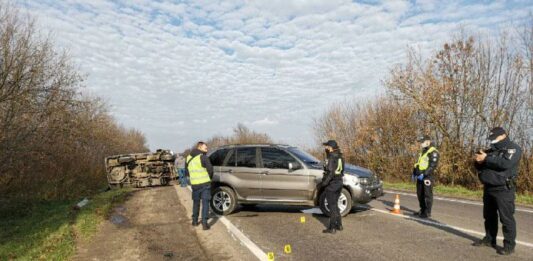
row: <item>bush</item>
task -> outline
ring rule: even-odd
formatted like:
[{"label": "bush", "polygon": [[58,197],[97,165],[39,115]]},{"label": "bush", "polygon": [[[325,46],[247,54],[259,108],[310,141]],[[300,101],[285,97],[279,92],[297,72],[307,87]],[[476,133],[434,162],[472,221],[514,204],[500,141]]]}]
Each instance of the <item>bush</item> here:
[{"label": "bush", "polygon": [[145,136],[138,131],[120,127],[107,111],[107,106],[96,97],[90,97],[83,94],[83,78],[74,68],[67,54],[54,49],[51,41],[37,33],[33,21],[28,16],[19,14],[18,10],[7,4],[0,4],[0,130],[0,198],[53,199],[65,199],[76,198],[80,195],[86,195],[104,187],[107,183],[103,163],[104,156],[122,153],[147,151]]}]

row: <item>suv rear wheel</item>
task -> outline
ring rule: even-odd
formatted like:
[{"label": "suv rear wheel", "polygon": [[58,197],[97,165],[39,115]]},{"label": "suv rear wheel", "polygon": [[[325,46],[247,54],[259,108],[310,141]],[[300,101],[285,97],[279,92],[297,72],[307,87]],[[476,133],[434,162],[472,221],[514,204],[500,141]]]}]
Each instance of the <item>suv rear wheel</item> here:
[{"label": "suv rear wheel", "polygon": [[211,198],[211,207],[213,211],[217,214],[222,215],[227,215],[232,213],[235,209],[237,205],[236,198],[234,191],[230,188],[225,186],[216,187]]},{"label": "suv rear wheel", "polygon": [[[338,203],[338,205],[340,212],[341,216],[345,216],[349,214],[352,208],[352,202],[350,193],[344,188],[343,188],[340,195]],[[319,202],[319,206],[322,212],[325,215],[329,217],[330,215],[328,204],[326,198],[326,193],[324,192],[320,195]]]}]

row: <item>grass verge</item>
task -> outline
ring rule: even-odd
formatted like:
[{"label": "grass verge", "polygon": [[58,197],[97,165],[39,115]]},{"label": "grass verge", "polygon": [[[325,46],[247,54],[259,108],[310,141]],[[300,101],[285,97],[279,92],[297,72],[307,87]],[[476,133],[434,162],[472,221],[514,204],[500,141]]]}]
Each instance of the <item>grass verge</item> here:
[{"label": "grass verge", "polygon": [[72,208],[78,201],[28,202],[2,202],[0,206],[0,260],[67,260],[75,251],[76,238],[86,239],[96,232],[98,224],[107,217],[114,206],[118,203],[124,201],[130,190],[114,190],[95,195],[85,207],[78,211]]},{"label": "grass verge", "polygon": [[[471,199],[478,200],[482,200],[483,190],[471,190],[461,186],[437,185],[434,188],[434,194],[440,196],[445,196],[459,198]],[[397,182],[384,182],[384,188],[387,189],[400,190],[412,192],[416,192],[416,187],[415,183]],[[533,194],[516,194],[516,203],[524,205],[533,206]]]}]

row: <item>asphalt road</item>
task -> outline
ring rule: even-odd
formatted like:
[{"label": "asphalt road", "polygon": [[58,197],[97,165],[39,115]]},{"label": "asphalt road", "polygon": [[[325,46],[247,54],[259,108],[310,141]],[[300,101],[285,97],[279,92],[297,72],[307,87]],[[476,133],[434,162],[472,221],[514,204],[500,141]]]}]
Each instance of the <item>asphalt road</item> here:
[{"label": "asphalt road", "polygon": [[[523,244],[517,246],[516,251],[512,256],[506,257],[499,256],[494,249],[486,247],[472,247],[471,242],[481,237],[475,233],[483,231],[482,207],[479,203],[469,204],[439,200],[435,200],[431,224],[412,219],[393,215],[388,213],[392,206],[394,199],[394,194],[388,194],[366,205],[355,207],[353,212],[343,219],[344,230],[334,235],[321,233],[328,221],[325,217],[319,214],[307,214],[302,212],[310,207],[263,205],[242,208],[227,218],[266,253],[273,252],[276,260],[436,260],[533,260],[533,211],[517,211],[515,216],[518,224],[518,238]],[[418,203],[415,196],[401,195],[402,213],[407,216],[418,209]],[[291,245],[291,254],[284,253],[285,245]],[[305,223],[300,222],[301,217],[305,217]],[[497,244],[503,245],[500,239]]]}]

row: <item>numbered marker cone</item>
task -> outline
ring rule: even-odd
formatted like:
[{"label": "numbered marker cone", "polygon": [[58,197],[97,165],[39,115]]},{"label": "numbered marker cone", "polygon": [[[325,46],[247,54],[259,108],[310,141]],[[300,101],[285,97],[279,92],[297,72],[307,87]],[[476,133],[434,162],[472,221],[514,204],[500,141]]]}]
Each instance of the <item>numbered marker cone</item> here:
[{"label": "numbered marker cone", "polygon": [[392,211],[391,209],[391,213],[396,214],[401,214],[400,207],[400,198],[399,194],[397,194],[394,202],[394,207]]},{"label": "numbered marker cone", "polygon": [[290,244],[286,244],[288,245],[285,245],[284,250],[285,253],[287,254],[291,254],[292,252],[292,250]]},{"label": "numbered marker cone", "polygon": [[305,216],[302,216],[300,219],[301,224],[302,223],[305,223],[306,221]]},{"label": "numbered marker cone", "polygon": [[274,253],[272,252],[268,252],[267,256],[267,260],[270,261],[274,261]]}]

